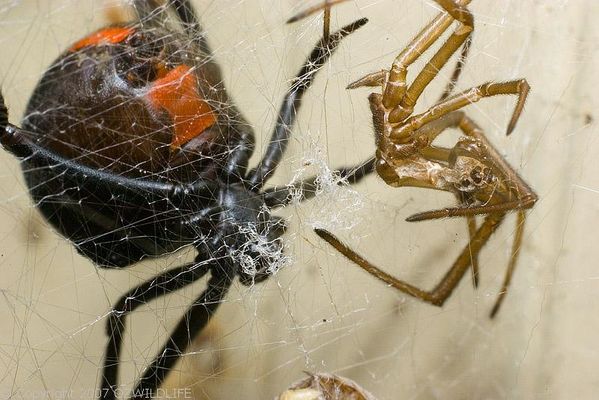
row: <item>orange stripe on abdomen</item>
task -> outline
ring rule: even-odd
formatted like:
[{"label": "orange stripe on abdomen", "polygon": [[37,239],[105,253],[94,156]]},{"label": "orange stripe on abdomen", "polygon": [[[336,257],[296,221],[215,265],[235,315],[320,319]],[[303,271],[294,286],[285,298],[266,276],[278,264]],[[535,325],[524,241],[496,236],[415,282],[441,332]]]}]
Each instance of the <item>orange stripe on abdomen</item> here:
[{"label": "orange stripe on abdomen", "polygon": [[166,110],[171,117],[174,125],[174,135],[170,146],[177,148],[188,142],[216,123],[216,116],[207,102],[203,99],[198,90],[197,78],[188,65],[181,65],[169,71],[163,77],[156,79],[147,95],[154,107]]},{"label": "orange stripe on abdomen", "polygon": [[100,30],[76,42],[70,49],[70,51],[76,51],[88,46],[97,46],[121,43],[135,31],[133,28],[119,27],[109,27]]}]

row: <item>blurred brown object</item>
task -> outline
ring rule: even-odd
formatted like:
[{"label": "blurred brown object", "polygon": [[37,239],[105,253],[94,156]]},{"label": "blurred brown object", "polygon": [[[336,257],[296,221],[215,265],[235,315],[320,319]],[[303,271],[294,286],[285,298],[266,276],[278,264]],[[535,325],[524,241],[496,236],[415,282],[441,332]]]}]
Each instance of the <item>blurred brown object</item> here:
[{"label": "blurred brown object", "polygon": [[324,373],[314,374],[307,372],[308,377],[294,384],[274,400],[376,400],[375,397],[362,388],[356,383],[350,379],[331,374]]}]

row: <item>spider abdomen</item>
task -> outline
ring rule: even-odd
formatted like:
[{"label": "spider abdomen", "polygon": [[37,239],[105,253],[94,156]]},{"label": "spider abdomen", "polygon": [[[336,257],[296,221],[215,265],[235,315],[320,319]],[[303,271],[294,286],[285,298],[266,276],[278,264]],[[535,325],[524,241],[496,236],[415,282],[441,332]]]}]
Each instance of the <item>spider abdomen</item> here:
[{"label": "spider abdomen", "polygon": [[[65,158],[98,170],[126,177],[170,185],[174,188],[194,182],[214,181],[231,154],[227,143],[247,133],[248,126],[228,99],[217,66],[193,44],[177,33],[156,28],[122,27],[104,28],[75,43],[51,65],[32,94],[22,125],[36,144]],[[199,225],[188,231],[184,219],[215,203],[210,195],[188,198],[185,204],[175,204],[166,191],[162,197],[147,193],[122,193],[119,188],[98,188],[83,178],[75,183],[52,166],[26,157],[22,164],[25,178],[35,203],[47,220],[62,234],[74,243],[78,251],[100,266],[123,267],[136,262],[147,256],[158,256],[192,243],[208,228]]]},{"label": "spider abdomen", "polygon": [[179,182],[197,178],[198,174],[211,174],[214,162],[221,162],[228,156],[224,148],[229,138],[238,136],[238,126],[245,123],[235,108],[229,104],[218,71],[201,51],[172,32],[126,27],[109,27],[101,30],[77,42],[58,58],[45,74],[32,95],[22,125],[35,136],[37,142],[70,159],[75,159],[87,165],[135,177],[157,177]]}]

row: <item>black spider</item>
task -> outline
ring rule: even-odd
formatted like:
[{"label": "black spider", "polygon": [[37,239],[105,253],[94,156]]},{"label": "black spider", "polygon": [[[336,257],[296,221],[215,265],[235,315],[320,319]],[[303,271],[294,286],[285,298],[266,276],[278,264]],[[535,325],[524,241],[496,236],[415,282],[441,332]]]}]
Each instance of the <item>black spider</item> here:
[{"label": "black spider", "polygon": [[[191,244],[198,252],[195,262],[167,270],[127,292],[114,306],[107,324],[108,341],[99,395],[105,399],[116,398],[119,357],[126,316],[140,305],[193,283],[210,272],[206,290],[192,303],[135,387],[133,397],[144,397],[154,392],[193,338],[204,328],[226,294],[236,275],[245,286],[268,278],[271,267],[282,250],[281,236],[286,229],[281,217],[271,216],[271,209],[289,204],[291,187],[263,189],[285,152],[302,95],[312,82],[317,70],[325,63],[342,38],[367,23],[364,18],[319,41],[284,98],[270,142],[259,164],[248,172],[248,161],[254,149],[254,132],[226,94],[220,72],[188,0],[171,0],[166,7],[158,7],[152,0],[133,2],[140,20],[136,24],[106,27],[75,43],[50,66],[31,97],[21,128],[8,123],[7,109],[0,93],[0,141],[6,150],[19,157],[32,198],[50,224],[73,243],[77,251],[101,267],[127,267],[146,257],[163,255]],[[358,166],[339,170],[339,174],[354,184],[373,170],[372,159]],[[304,200],[315,195],[315,177],[302,182]],[[169,12],[177,16],[181,30],[169,26]],[[240,251],[245,261],[242,269]]]}]

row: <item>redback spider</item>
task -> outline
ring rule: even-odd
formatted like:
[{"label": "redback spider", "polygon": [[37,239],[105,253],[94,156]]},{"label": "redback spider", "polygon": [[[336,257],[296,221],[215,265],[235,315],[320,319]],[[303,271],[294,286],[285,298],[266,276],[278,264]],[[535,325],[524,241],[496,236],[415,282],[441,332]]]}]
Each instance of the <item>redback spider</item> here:
[{"label": "redback spider", "polygon": [[[460,93],[450,96],[451,89],[460,72],[470,44],[471,33],[474,28],[474,19],[467,7],[471,0],[435,0],[443,11],[421,30],[395,59],[390,69],[372,73],[349,85],[350,89],[364,86],[381,88],[381,93],[372,93],[369,97],[375,133],[377,174],[389,185],[395,187],[409,186],[445,191],[454,194],[460,205],[411,215],[407,220],[411,222],[452,217],[466,217],[471,239],[440,282],[430,291],[416,287],[383,271],[358,254],[328,231],[316,228],[316,233],[353,262],[387,284],[402,292],[437,306],[444,304],[470,267],[472,267],[474,285],[478,286],[478,254],[505,218],[506,213],[513,211],[518,214],[512,249],[502,288],[489,316],[494,317],[500,308],[514,271],[522,242],[526,210],[532,208],[538,198],[535,193],[493,147],[480,127],[460,109],[483,98],[501,95],[517,95],[517,102],[507,129],[508,135],[512,132],[521,114],[530,88],[525,79],[503,82],[488,82]],[[414,115],[414,109],[420,96],[442,68],[461,47],[461,60],[458,64],[447,89],[438,102],[424,112]],[[457,27],[426,64],[409,85],[407,81],[408,68],[445,33],[456,20]],[[451,128],[460,130],[463,135],[452,148],[447,148],[434,145],[435,139]],[[484,214],[484,220],[479,225],[475,218]]]},{"label": "redback spider", "polygon": [[[343,38],[367,23],[366,19],[357,20],[318,42],[285,95],[268,145],[257,166],[248,171],[248,161],[254,150],[254,131],[225,91],[222,78],[193,8],[187,0],[170,0],[165,7],[150,0],[132,2],[140,20],[133,24],[106,27],[76,42],[49,67],[31,96],[21,128],[9,123],[5,103],[0,94],[0,140],[4,148],[19,158],[34,202],[49,223],[72,243],[78,252],[103,268],[124,268],[148,257],[160,256],[191,244],[198,253],[194,262],[165,271],[127,292],[115,303],[106,324],[108,339],[101,379],[100,398],[117,398],[119,362],[126,315],[145,303],[186,286],[210,273],[206,290],[195,299],[135,386],[132,397],[151,396],[195,336],[204,328],[221,303],[236,275],[244,286],[269,278],[282,251],[281,235],[286,231],[282,218],[271,215],[271,210],[289,204],[295,187],[263,188],[284,155],[302,97],[319,70]],[[350,183],[355,183],[373,170],[373,159],[354,167],[341,169],[337,172]],[[303,200],[314,196],[317,178],[309,178],[295,186],[303,188]],[[180,26],[170,26],[172,16]]]}]

